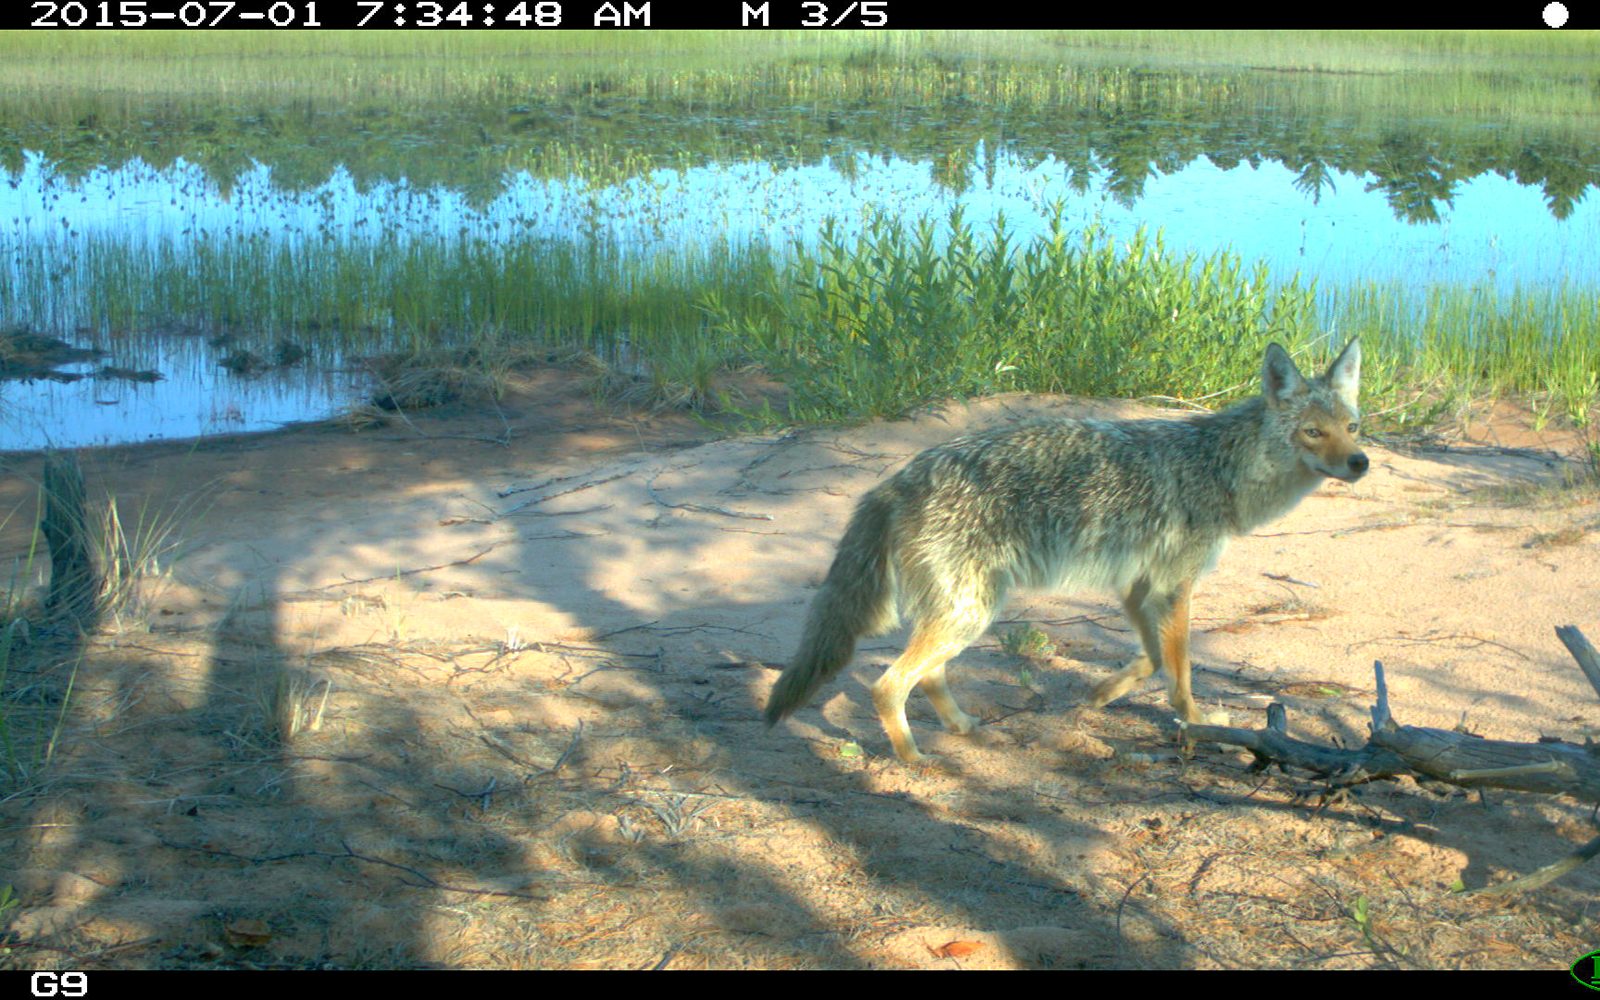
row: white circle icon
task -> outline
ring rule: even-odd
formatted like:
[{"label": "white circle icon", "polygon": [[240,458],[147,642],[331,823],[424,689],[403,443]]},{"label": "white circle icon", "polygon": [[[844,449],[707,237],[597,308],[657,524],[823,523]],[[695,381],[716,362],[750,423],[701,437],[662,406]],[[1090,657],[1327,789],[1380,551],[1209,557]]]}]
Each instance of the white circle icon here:
[{"label": "white circle icon", "polygon": [[1545,23],[1552,28],[1561,28],[1568,19],[1568,11],[1564,4],[1559,2],[1550,2],[1543,9],[1542,16]]}]

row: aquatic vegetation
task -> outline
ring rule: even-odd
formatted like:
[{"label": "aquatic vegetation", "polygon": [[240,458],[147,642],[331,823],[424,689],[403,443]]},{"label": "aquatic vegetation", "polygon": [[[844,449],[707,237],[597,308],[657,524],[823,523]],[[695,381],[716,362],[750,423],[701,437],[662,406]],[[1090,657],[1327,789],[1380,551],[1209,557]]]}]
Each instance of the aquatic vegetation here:
[{"label": "aquatic vegetation", "polygon": [[798,248],[792,267],[770,270],[762,294],[736,302],[710,298],[706,307],[722,343],[750,346],[792,386],[791,414],[801,420],[834,420],[896,414],[927,399],[1019,390],[1162,399],[1178,388],[1211,405],[1255,391],[1254,348],[1268,339],[1317,354],[1355,334],[1363,337],[1374,361],[1362,376],[1373,427],[1423,425],[1453,399],[1522,393],[1581,421],[1594,405],[1600,348],[1600,298],[1592,287],[1501,293],[1486,285],[1414,289],[1368,282],[1342,286],[1322,298],[1309,282],[1273,280],[1261,262],[1250,266],[1226,249],[1203,258],[1168,254],[1158,233],[1119,243],[1094,230],[1073,234],[1056,219],[1047,235],[1014,243],[1001,223],[978,235],[957,213],[944,231],[929,218],[911,224],[878,216],[854,239],[827,230],[815,249]]},{"label": "aquatic vegetation", "polygon": [[[1081,33],[693,34],[312,35],[181,38],[151,32],[131,58],[109,59],[97,35],[0,38],[0,142],[14,183],[0,241],[0,324],[100,347],[158,346],[177,333],[217,340],[246,370],[280,369],[284,341],[324,364],[375,350],[420,354],[491,342],[559,357],[581,349],[611,374],[596,383],[651,404],[715,405],[719,372],[752,363],[782,375],[791,388],[789,419],[833,420],[896,412],[934,397],[1016,389],[1147,396],[1182,390],[1219,401],[1249,383],[1248,361],[1268,337],[1307,351],[1360,332],[1383,359],[1365,379],[1382,421],[1415,424],[1469,394],[1524,393],[1545,413],[1590,417],[1600,336],[1589,189],[1600,181],[1600,141],[1580,125],[1592,103],[1593,33]],[[1365,238],[1354,265],[1335,255],[1353,215],[1377,203],[1406,235]],[[1492,220],[1538,217],[1542,231],[1451,227],[1509,189],[1519,200]],[[1283,197],[1221,219],[1222,188],[1241,179]],[[1297,245],[1266,250],[1246,214],[1299,230]],[[1364,247],[1396,245],[1386,264]]]}]

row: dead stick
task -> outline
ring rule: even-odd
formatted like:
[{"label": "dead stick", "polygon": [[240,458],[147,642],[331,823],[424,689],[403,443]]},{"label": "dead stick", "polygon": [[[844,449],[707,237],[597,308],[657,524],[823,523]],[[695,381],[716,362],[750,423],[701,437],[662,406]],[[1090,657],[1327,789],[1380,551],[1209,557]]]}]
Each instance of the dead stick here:
[{"label": "dead stick", "polygon": [[1600,654],[1575,625],[1556,626],[1556,634],[1577,662],[1579,666],[1598,694],[1600,694]]},{"label": "dead stick", "polygon": [[1477,890],[1475,895],[1510,895],[1538,888],[1579,867],[1600,854],[1600,836],[1597,836],[1577,851],[1552,864],[1520,878],[1501,884]]},{"label": "dead stick", "polygon": [[388,580],[403,576],[432,571],[457,566],[468,565],[497,548],[500,543],[496,543],[465,559],[448,563],[405,570],[379,576],[357,579],[350,579],[310,589],[314,591],[382,580]]},{"label": "dead stick", "polygon": [[[655,491],[654,484],[657,478],[668,469],[661,469],[646,482],[648,492],[652,500],[661,506],[671,509],[680,509],[706,513],[711,513],[729,517],[773,521],[773,516],[769,514],[742,512],[718,506],[693,503],[670,503],[662,499]],[[673,467],[673,471],[683,467]]]}]

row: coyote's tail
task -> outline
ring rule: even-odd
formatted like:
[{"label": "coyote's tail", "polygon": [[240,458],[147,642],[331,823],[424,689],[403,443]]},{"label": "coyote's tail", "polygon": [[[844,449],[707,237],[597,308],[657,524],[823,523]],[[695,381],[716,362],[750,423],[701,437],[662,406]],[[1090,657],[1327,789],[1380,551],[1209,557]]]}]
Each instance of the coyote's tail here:
[{"label": "coyote's tail", "polygon": [[885,631],[896,623],[895,584],[890,527],[894,506],[893,497],[880,487],[866,495],[853,513],[824,582],[811,603],[799,649],[772,689],[764,714],[769,727],[809,701],[819,688],[843,669],[852,657],[858,637]]}]

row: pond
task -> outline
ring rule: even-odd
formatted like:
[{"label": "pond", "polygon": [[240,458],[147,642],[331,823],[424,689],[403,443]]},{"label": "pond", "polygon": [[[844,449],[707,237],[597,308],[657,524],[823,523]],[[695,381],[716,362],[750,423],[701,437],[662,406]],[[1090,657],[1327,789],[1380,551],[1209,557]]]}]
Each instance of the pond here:
[{"label": "pond", "polygon": [[[158,171],[139,161],[68,180],[34,152],[0,190],[1,245],[10,250],[9,287],[21,288],[27,247],[110,239],[131,255],[180,240],[269,240],[288,247],[314,241],[398,248],[415,241],[472,240],[500,246],[523,240],[602,243],[638,257],[722,241],[783,246],[812,240],[830,217],[851,235],[868,212],[944,219],[958,205],[967,221],[986,231],[1002,216],[1017,239],[1043,234],[1055,205],[1075,230],[1097,224],[1123,242],[1141,228],[1163,232],[1170,250],[1205,254],[1226,245],[1248,260],[1264,259],[1280,279],[1300,273],[1332,286],[1367,281],[1415,284],[1493,282],[1509,289],[1600,277],[1600,199],[1581,199],[1561,218],[1552,215],[1540,187],[1489,172],[1459,182],[1429,203],[1426,222],[1405,217],[1379,176],[1326,169],[1313,182],[1280,161],[1219,165],[1203,154],[1167,174],[1153,169],[1136,194],[1098,162],[1116,151],[1095,151],[1084,174],[1050,155],[1038,158],[978,144],[959,180],[936,177],[931,161],[861,153],[790,167],[766,161],[727,162],[686,169],[657,169],[622,183],[598,186],[581,178],[537,179],[524,172],[506,176],[502,193],[483,206],[448,188],[415,188],[404,178],[361,186],[342,168],[315,188],[290,192],[274,186],[271,167],[257,165],[222,188],[185,161]],[[71,328],[90,324],[92,291],[66,280],[7,321]]]},{"label": "pond", "polygon": [[91,447],[279,429],[291,423],[330,416],[352,407],[371,392],[370,381],[360,373],[325,366],[308,371],[293,366],[238,376],[222,366],[234,354],[193,338],[156,339],[115,345],[116,359],[147,367],[110,366],[104,358],[58,364],[0,377],[11,379],[0,392],[0,450]]},{"label": "pond", "polygon": [[[596,322],[541,312],[520,320],[505,302],[516,290],[473,283],[420,260],[480,271],[531,249],[581,263],[570,282],[601,298],[665,261],[687,273],[721,256],[786,252],[814,240],[829,218],[848,236],[871,216],[945,219],[954,207],[984,235],[1000,220],[1017,245],[1041,235],[1056,212],[1073,230],[1095,227],[1120,242],[1160,230],[1168,255],[1232,250],[1249,263],[1264,261],[1273,280],[1313,280],[1324,295],[1354,288],[1594,289],[1600,282],[1600,151],[1593,140],[1558,129],[1504,129],[1473,121],[1383,120],[1293,109],[1144,99],[1119,112],[1065,105],[986,115],[966,104],[913,107],[814,104],[801,110],[773,99],[663,120],[672,102],[604,104],[639,153],[623,152],[594,136],[564,152],[569,168],[503,170],[494,184],[429,180],[329,159],[314,182],[272,166],[282,147],[262,139],[261,159],[230,170],[169,150],[161,168],[136,155],[94,165],[76,148],[70,166],[46,148],[14,152],[0,188],[0,324],[103,350],[116,367],[157,369],[161,382],[97,378],[6,383],[0,390],[0,450],[100,444],[263,428],[326,416],[359,400],[365,386],[339,370],[347,354],[494,329],[538,337]],[[237,375],[220,366],[229,342],[269,344],[286,337],[310,346],[316,364],[264,374]],[[536,107],[500,108],[481,134],[496,149],[504,130],[550,128],[569,141],[575,130]],[[779,153],[739,135],[767,137],[777,122],[797,133]],[[583,257],[606,259],[609,270],[582,270]],[[713,124],[720,138],[709,154],[700,139]]]}]

